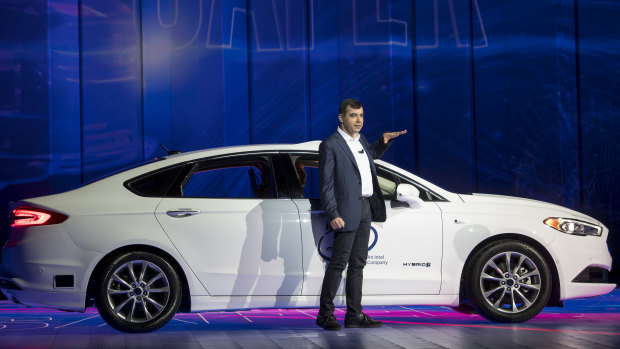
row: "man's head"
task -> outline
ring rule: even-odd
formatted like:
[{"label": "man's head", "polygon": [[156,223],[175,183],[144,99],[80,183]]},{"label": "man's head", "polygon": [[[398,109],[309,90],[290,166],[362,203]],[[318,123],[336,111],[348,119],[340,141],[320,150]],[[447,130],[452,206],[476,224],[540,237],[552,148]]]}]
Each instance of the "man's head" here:
[{"label": "man's head", "polygon": [[338,118],[339,118],[340,126],[346,133],[352,136],[356,133],[359,133],[363,126],[363,108],[361,102],[354,99],[346,99],[341,102],[339,109],[339,113]]}]

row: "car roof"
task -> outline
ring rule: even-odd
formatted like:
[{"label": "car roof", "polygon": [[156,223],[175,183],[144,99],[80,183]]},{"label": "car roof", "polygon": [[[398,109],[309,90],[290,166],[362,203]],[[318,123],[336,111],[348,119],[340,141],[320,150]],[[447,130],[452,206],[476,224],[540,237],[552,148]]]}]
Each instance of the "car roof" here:
[{"label": "car roof", "polygon": [[316,140],[295,144],[260,144],[248,145],[230,146],[198,150],[182,153],[167,156],[163,158],[174,160],[185,161],[220,155],[249,152],[264,151],[318,151],[321,141]]}]

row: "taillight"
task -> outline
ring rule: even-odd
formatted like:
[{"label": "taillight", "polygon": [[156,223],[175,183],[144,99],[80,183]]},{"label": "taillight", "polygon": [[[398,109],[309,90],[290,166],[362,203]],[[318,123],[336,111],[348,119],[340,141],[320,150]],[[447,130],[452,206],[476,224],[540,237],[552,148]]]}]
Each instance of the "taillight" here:
[{"label": "taillight", "polygon": [[12,227],[21,227],[43,225],[48,225],[61,223],[68,218],[66,215],[52,211],[39,208],[29,207],[19,207],[13,210],[9,218]]}]

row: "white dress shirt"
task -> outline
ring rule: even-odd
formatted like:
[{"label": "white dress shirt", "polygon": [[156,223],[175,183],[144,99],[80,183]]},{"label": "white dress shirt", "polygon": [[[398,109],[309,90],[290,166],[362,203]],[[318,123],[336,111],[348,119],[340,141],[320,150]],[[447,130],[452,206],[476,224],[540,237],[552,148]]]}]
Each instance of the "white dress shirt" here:
[{"label": "white dress shirt", "polygon": [[[373,188],[372,177],[368,156],[363,149],[363,147],[359,141],[360,137],[359,133],[356,133],[353,138],[339,127],[338,126],[338,131],[342,136],[346,142],[354,156],[360,173],[362,186],[362,196],[368,197],[372,196],[374,192]],[[362,153],[359,151],[363,151]]]}]

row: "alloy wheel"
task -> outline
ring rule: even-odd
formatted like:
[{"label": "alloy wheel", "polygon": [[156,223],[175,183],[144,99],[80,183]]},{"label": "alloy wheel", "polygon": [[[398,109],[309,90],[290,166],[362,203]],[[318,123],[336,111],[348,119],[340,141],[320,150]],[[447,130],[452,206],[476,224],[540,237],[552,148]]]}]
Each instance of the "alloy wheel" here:
[{"label": "alloy wheel", "polygon": [[106,286],[107,301],[114,314],[124,320],[133,323],[144,323],[158,317],[164,310],[170,298],[170,283],[166,275],[159,266],[151,262],[144,260],[132,260],[123,264],[116,269],[109,279]]},{"label": "alloy wheel", "polygon": [[532,259],[523,253],[512,251],[507,251],[495,255],[487,261],[483,267],[479,277],[480,289],[485,300],[492,308],[500,312],[513,314],[522,312],[530,308],[536,301],[540,293],[542,285],[542,280],[539,269]]}]

